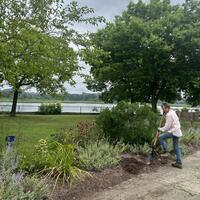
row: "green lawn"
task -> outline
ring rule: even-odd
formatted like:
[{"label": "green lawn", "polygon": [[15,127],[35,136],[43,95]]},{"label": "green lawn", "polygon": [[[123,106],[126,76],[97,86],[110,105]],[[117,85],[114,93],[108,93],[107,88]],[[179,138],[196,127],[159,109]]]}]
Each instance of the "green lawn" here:
[{"label": "green lawn", "polygon": [[57,131],[62,128],[69,128],[75,126],[78,122],[83,121],[90,121],[95,120],[95,116],[89,115],[34,115],[19,115],[16,117],[12,117],[0,115],[0,148],[4,147],[5,143],[5,139],[6,135],[15,135],[17,139],[16,142],[15,146],[16,145],[19,151],[29,151],[32,149],[39,139],[48,137],[49,136]]}]

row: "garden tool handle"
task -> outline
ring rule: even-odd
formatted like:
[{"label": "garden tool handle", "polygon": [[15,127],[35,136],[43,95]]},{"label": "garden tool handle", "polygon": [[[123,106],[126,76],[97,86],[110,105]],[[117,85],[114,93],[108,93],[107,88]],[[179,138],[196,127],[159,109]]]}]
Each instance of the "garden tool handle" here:
[{"label": "garden tool handle", "polygon": [[159,137],[160,133],[161,132],[157,131],[156,136],[154,139],[153,144],[153,146],[155,146]]},{"label": "garden tool handle", "polygon": [[160,120],[159,127],[159,129],[162,125],[163,120],[165,115],[164,111]]},{"label": "garden tool handle", "polygon": [[[155,138],[154,137],[152,144],[153,142],[153,146],[155,146],[160,134],[160,133],[161,132],[157,131]],[[164,117],[164,112],[161,118],[159,123],[159,127],[161,127]]]}]

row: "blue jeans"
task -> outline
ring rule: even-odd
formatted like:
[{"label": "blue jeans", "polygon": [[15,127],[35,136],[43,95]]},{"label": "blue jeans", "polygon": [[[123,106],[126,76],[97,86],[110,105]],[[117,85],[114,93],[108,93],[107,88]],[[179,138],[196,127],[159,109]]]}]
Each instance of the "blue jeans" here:
[{"label": "blue jeans", "polygon": [[164,153],[168,152],[168,146],[166,142],[164,141],[170,138],[174,139],[173,140],[173,144],[174,152],[176,156],[176,163],[181,164],[182,164],[181,157],[181,152],[179,146],[179,137],[174,136],[172,133],[165,133],[161,134],[159,138],[160,142],[160,143],[162,146]]}]

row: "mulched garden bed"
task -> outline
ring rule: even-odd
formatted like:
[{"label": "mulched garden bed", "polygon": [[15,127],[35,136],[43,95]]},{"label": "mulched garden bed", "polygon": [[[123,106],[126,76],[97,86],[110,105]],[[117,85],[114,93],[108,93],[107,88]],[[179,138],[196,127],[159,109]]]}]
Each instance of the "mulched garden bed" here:
[{"label": "mulched garden bed", "polygon": [[[151,165],[146,165],[146,157],[139,155],[123,154],[119,166],[112,168],[103,170],[99,172],[90,172],[91,176],[86,176],[83,180],[78,182],[70,188],[70,187],[66,185],[62,186],[61,185],[56,188],[52,195],[52,199],[55,200],[59,199],[60,200],[81,200],[82,198],[86,198],[97,192],[99,192],[112,187],[119,184],[124,181],[129,179],[136,175],[143,173],[150,173],[157,170],[160,167],[167,164],[172,161],[170,158],[158,158],[153,161]],[[200,149],[200,144],[192,144],[187,146],[190,154]]]},{"label": "mulched garden bed", "polygon": [[153,171],[160,167],[163,163],[160,159],[156,160],[149,166],[145,165],[146,157],[137,155],[124,154],[126,155],[123,155],[121,160],[119,166],[101,171],[99,172],[91,172],[91,176],[85,177],[84,180],[80,181],[70,188],[67,186],[60,186],[56,188],[52,196],[52,199],[67,200],[80,200],[84,197],[85,199],[88,195],[88,197],[93,194],[93,193],[102,191],[105,189],[111,188],[116,185],[120,184],[120,183],[129,179],[136,175],[140,174],[141,173],[148,173]]}]

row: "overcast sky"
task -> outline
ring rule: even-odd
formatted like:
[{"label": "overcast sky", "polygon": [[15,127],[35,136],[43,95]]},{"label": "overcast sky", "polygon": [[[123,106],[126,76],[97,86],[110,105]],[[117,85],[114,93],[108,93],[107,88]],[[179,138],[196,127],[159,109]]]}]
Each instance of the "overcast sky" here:
[{"label": "overcast sky", "polygon": [[[79,4],[79,5],[83,6],[87,5],[87,6],[92,8],[95,10],[95,14],[99,16],[103,16],[105,17],[107,21],[112,21],[116,15],[121,15],[121,14],[126,8],[130,0],[77,0]],[[75,77],[75,79],[77,83],[75,87],[72,87],[66,84],[67,91],[70,93],[75,93],[90,92],[92,91],[88,91],[86,87],[83,83],[83,79],[79,77]],[[78,26],[78,30],[82,32],[88,31],[86,30],[94,31],[98,29],[98,27],[93,27],[82,24]],[[172,3],[176,4],[181,3],[185,0],[172,0]],[[85,73],[89,73],[89,67],[84,65],[84,63],[81,63],[82,66],[85,66]],[[65,0],[67,4],[69,1],[69,0]],[[101,27],[103,26],[101,25],[100,25]]]}]

